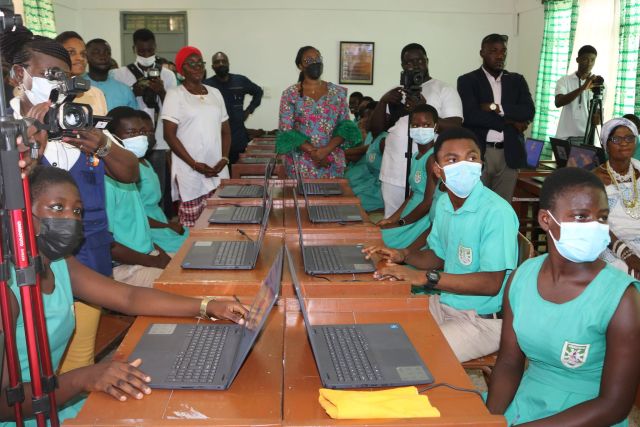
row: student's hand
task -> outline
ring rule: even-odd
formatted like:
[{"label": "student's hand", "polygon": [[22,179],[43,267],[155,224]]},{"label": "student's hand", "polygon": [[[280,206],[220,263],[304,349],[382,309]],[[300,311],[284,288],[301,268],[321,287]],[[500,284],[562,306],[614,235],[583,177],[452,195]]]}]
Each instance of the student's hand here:
[{"label": "student's hand", "polygon": [[154,243],[154,248],[158,251],[157,255],[153,256],[153,263],[152,267],[161,268],[159,269],[164,269],[169,262],[170,262],[171,258],[162,248],[155,244]]},{"label": "student's hand", "polygon": [[236,301],[211,300],[207,307],[207,314],[218,319],[229,320],[239,324],[244,324],[246,318],[249,311],[244,305]]},{"label": "student's hand", "polygon": [[105,146],[108,138],[101,130],[93,128],[95,129],[83,130],[73,130],[72,132],[73,136],[63,136],[62,141],[78,148],[84,153],[90,155],[95,154],[97,150]]},{"label": "student's hand", "polygon": [[168,228],[169,228],[175,232],[180,235],[183,235],[185,231],[184,226],[183,228],[182,224],[174,222],[171,222],[167,223]]},{"label": "student's hand", "polygon": [[[210,176],[218,176],[218,175],[224,168],[228,164],[226,160],[224,159],[220,159],[211,169],[211,173],[215,174]],[[206,174],[204,175],[208,177],[211,177]]]},{"label": "student's hand", "polygon": [[83,377],[84,381],[83,388],[85,392],[101,391],[106,393],[120,401],[126,401],[129,397],[137,399],[141,399],[146,395],[151,394],[151,389],[147,384],[152,379],[138,368],[142,363],[142,359],[137,359],[130,363],[114,361],[92,365],[81,369],[87,373]]},{"label": "student's hand", "polygon": [[410,282],[413,285],[424,285],[427,281],[424,271],[412,269],[407,267],[391,263],[387,263],[385,264],[381,264],[374,273],[374,278],[378,280],[385,280],[389,279],[394,280],[402,280]]},{"label": "student's hand", "polygon": [[632,255],[629,257],[624,261],[630,269],[632,269],[636,275],[640,274],[640,259],[637,255]]},{"label": "student's hand", "polygon": [[400,104],[402,101],[403,96],[402,89],[401,87],[397,87],[393,89],[392,89],[384,94],[380,99],[381,102],[388,104]]},{"label": "student's hand", "polygon": [[216,176],[218,175],[213,175],[213,168],[212,168],[205,163],[200,162],[196,162],[193,169],[197,172],[201,174],[206,176],[207,177]]},{"label": "student's hand", "polygon": [[389,248],[382,246],[370,246],[363,249],[362,251],[365,255],[365,259],[371,259],[372,255],[376,254],[383,260],[394,263],[403,263],[405,259],[407,254],[407,250],[405,249],[398,250]]}]

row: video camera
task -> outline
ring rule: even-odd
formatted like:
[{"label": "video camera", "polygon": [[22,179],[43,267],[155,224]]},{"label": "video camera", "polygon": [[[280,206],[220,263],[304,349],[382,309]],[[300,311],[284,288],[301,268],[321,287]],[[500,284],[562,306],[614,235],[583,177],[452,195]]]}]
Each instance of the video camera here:
[{"label": "video camera", "polygon": [[76,96],[82,94],[90,89],[90,81],[77,76],[69,77],[61,70],[57,68],[50,68],[45,71],[44,76],[48,80],[58,82],[56,88],[51,91],[50,98],[53,104],[45,116],[42,129],[47,131],[49,139],[53,140],[58,139],[74,130],[97,128],[104,128],[108,122],[107,118],[93,115],[93,111],[91,106],[87,104],[72,102]]},{"label": "video camera", "polygon": [[604,82],[604,78],[598,75],[594,77],[593,82],[591,88],[592,94],[593,92],[594,97],[602,97],[603,92],[605,87]]},{"label": "video camera", "polygon": [[414,96],[418,96],[421,92],[423,83],[425,78],[425,72],[421,70],[406,70],[401,72],[400,83],[405,91],[409,94]]},{"label": "video camera", "polygon": [[157,94],[149,87],[149,83],[151,79],[160,79],[161,72],[160,68],[154,66],[145,71],[143,78],[138,79],[138,83],[143,87],[143,91],[142,98],[145,104],[150,108],[158,109],[159,107],[157,100]]}]

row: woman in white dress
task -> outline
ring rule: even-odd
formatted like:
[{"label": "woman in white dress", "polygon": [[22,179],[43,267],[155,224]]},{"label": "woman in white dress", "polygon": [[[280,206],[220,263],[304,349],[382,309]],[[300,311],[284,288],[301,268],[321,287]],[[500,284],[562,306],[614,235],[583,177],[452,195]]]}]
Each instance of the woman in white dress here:
[{"label": "woman in white dress", "polygon": [[636,148],[638,131],[634,123],[624,118],[615,118],[605,123],[602,128],[600,137],[602,145],[608,156],[608,160],[594,171],[604,184],[606,189],[610,211],[608,220],[611,234],[611,242],[608,248],[601,254],[601,258],[636,278],[640,278],[640,162],[632,157]]}]

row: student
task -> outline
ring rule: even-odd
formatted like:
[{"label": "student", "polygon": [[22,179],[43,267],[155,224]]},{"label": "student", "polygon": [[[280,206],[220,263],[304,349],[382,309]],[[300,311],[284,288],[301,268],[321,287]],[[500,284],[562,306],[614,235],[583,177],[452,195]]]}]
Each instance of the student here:
[{"label": "student", "polygon": [[[73,178],[68,172],[58,168],[37,166],[30,177],[32,207],[38,245],[45,267],[41,279],[45,316],[50,341],[53,369],[57,369],[75,326],[75,319],[73,311],[73,298],[76,297],[90,304],[97,304],[116,311],[133,315],[177,316],[192,317],[197,315],[232,320],[241,324],[247,311],[240,303],[183,297],[155,290],[132,287],[106,277],[80,264],[71,254],[82,238],[82,212],[83,208],[78,189]],[[139,368],[144,361],[139,359],[130,363],[113,361],[79,368],[58,376],[59,387],[56,392],[60,421],[74,417],[83,404],[82,394],[95,391],[102,391],[121,401],[142,398],[152,390],[145,384],[150,380]],[[25,383],[25,399],[23,405],[24,416],[31,419],[26,425],[34,425],[32,407],[30,379],[20,300],[13,296],[19,292],[15,280],[11,280],[11,307],[16,326],[16,338],[22,378]],[[13,419],[14,412],[3,395],[0,399],[0,417],[4,420]],[[5,374],[2,378],[2,392],[6,391],[10,378]],[[12,422],[3,422],[2,426],[16,425]]]},{"label": "student", "polygon": [[[507,277],[517,264],[517,244],[518,220],[514,211],[506,201],[483,185],[480,179],[482,164],[480,146],[475,134],[465,128],[452,128],[440,134],[434,145],[435,177],[443,181],[448,195],[439,198],[435,208],[435,218],[427,242],[429,249],[418,251],[411,248],[398,250],[381,247],[369,247],[363,251],[369,255],[377,253],[389,261],[376,272],[375,277],[382,279],[390,276],[441,293],[430,297],[429,306],[431,312],[457,357],[461,362],[489,354],[498,350],[501,324],[500,316],[503,286]],[[394,263],[404,263],[420,269],[412,269]]]},{"label": "student", "polygon": [[596,176],[580,168],[562,168],[547,177],[541,191],[538,221],[547,238],[549,253],[524,262],[512,275],[506,287],[503,304],[504,316],[499,355],[489,386],[487,405],[492,414],[505,414],[509,425],[546,426],[626,426],[640,377],[638,358],[640,351],[640,283],[621,271],[597,258],[610,240],[607,219],[609,212],[605,188]]},{"label": "student", "polygon": [[[137,184],[133,183],[120,183],[108,177],[105,179],[106,207],[110,231],[113,235],[114,241],[111,252],[114,261],[120,264],[113,268],[113,276],[115,280],[136,286],[151,287],[154,281],[162,272],[171,259],[164,248],[153,241],[149,223]],[[121,139],[124,147],[138,157],[142,156],[147,152],[148,144],[146,135],[142,135],[143,129],[142,120],[137,112],[129,107],[118,107],[108,113],[112,119],[108,125],[108,129],[117,137]],[[182,236],[176,235],[176,239],[182,241]]]},{"label": "student", "polygon": [[427,104],[421,104],[415,108],[410,117],[410,135],[412,139],[418,146],[418,151],[414,153],[412,157],[410,179],[411,194],[394,214],[378,223],[381,229],[382,238],[386,246],[392,248],[407,248],[416,242],[418,250],[424,246],[427,231],[431,225],[431,219],[429,213],[433,204],[433,199],[437,183],[433,170],[435,161],[432,155],[434,142],[438,128],[438,114],[435,108]]}]

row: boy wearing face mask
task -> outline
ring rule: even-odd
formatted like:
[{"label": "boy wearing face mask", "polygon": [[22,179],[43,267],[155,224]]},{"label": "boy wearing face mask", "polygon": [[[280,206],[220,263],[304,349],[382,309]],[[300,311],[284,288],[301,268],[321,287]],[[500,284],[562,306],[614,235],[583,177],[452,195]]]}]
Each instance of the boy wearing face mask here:
[{"label": "boy wearing face mask", "polygon": [[[427,241],[428,249],[423,251],[404,249],[399,250],[376,247],[365,248],[367,254],[378,253],[389,262],[374,274],[379,278],[392,276],[437,293],[431,296],[429,304],[430,311],[459,360],[463,362],[497,351],[500,339],[503,285],[511,271],[516,267],[518,259],[517,235],[518,231],[518,219],[511,206],[502,198],[484,186],[480,180],[482,167],[481,150],[475,135],[466,128],[449,129],[440,134],[434,145],[435,176],[443,181],[447,195],[439,198],[435,206],[435,218]],[[397,264],[404,263],[417,268],[413,269]]]},{"label": "boy wearing face mask", "polygon": [[407,248],[415,242],[418,250],[424,246],[426,236],[422,236],[431,226],[431,217],[430,212],[434,197],[442,193],[436,191],[437,180],[433,174],[434,160],[432,154],[438,124],[438,114],[435,108],[427,104],[417,106],[410,116],[410,134],[412,141],[418,145],[418,151],[413,154],[411,165],[410,182],[411,194],[394,214],[388,218],[381,220],[378,224],[381,228],[383,241],[388,248]]}]

